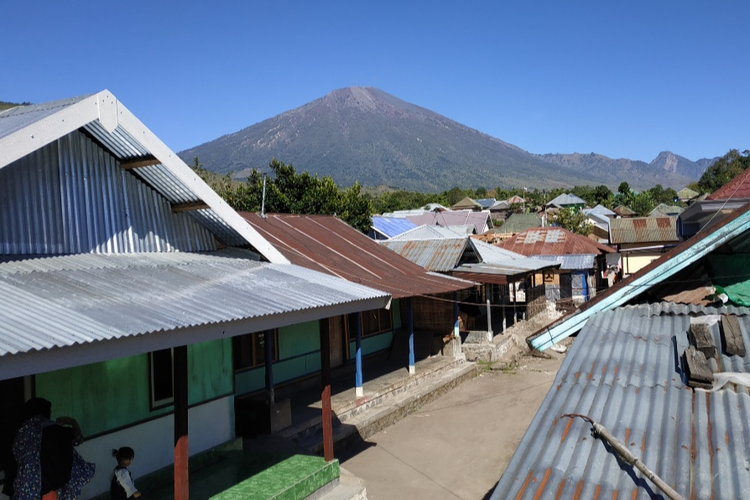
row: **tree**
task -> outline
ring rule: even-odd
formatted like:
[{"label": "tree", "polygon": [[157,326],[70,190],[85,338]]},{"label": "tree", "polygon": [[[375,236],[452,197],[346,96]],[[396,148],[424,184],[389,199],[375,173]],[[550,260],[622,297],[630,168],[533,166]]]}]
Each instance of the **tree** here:
[{"label": "tree", "polygon": [[589,221],[584,213],[578,209],[570,208],[564,208],[550,215],[549,219],[551,224],[584,236],[588,236],[591,232],[593,228],[593,224]]},{"label": "tree", "polygon": [[623,194],[621,195],[626,195],[630,194],[630,188],[629,184],[625,181],[622,181],[618,187],[618,193]]},{"label": "tree", "polygon": [[656,207],[652,199],[649,191],[644,191],[634,196],[630,205],[630,208],[639,216],[646,216]]},{"label": "tree", "polygon": [[701,193],[710,193],[716,190],[728,182],[740,173],[747,169],[750,165],[750,151],[746,150],[741,153],[736,149],[732,149],[706,170],[693,189]]}]

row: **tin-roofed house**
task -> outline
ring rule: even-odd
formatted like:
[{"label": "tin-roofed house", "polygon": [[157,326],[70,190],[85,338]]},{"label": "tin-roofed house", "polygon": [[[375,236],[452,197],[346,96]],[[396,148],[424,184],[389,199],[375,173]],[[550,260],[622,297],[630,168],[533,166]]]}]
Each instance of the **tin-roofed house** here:
[{"label": "tin-roofed house", "polygon": [[679,243],[679,239],[676,230],[676,217],[635,217],[633,218],[618,218],[610,221],[609,229],[610,233],[609,238],[611,245],[615,247],[620,254],[622,259],[621,277],[627,276],[638,271]]},{"label": "tin-roofed house", "polygon": [[750,204],[717,222],[713,229],[685,242],[566,317],[540,331],[529,340],[531,345],[543,350],[568,335],[579,332],[548,393],[490,499],[520,498],[703,498],[726,499],[742,498],[750,488],[750,470],[747,466],[750,443],[745,437],[750,416],[749,396],[750,362],[747,347],[750,340],[750,302],[747,298],[750,287],[749,242]]},{"label": "tin-roofed house", "polygon": [[[316,327],[325,318],[387,307],[390,294],[294,265],[254,230],[107,90],[98,93],[39,105],[23,106],[0,112],[0,292],[0,405],[4,419],[0,425],[0,443],[8,446],[24,401],[33,395],[50,399],[54,414],[76,417],[88,438],[78,451],[97,466],[97,474],[83,492],[82,499],[108,491],[112,464],[111,449],[127,444],[139,451],[132,471],[139,477],[166,467],[173,470],[175,499],[189,498],[189,463],[201,452],[237,442],[235,432],[233,358],[246,354],[232,350],[232,337],[300,324]],[[256,333],[259,342],[247,348],[254,362],[273,356],[272,342]],[[326,447],[326,461],[333,461],[332,447]],[[328,338],[324,331],[316,333],[321,342]],[[330,369],[321,353],[322,370]]]},{"label": "tin-roofed house", "polygon": [[591,239],[557,227],[544,227],[542,228],[532,228],[517,234],[511,238],[499,243],[499,247],[527,256],[559,263],[559,270],[544,272],[543,279],[548,299],[552,301],[561,301],[561,306],[566,308],[573,304],[587,301],[599,291],[609,286],[604,276],[609,266],[605,255],[615,253],[613,249]]}]

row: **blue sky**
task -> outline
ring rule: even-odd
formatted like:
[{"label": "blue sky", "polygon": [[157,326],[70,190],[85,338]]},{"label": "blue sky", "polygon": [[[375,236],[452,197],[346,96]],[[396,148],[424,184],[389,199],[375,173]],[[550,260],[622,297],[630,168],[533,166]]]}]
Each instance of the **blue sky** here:
[{"label": "blue sky", "polygon": [[744,0],[630,0],[626,2],[569,0],[483,1],[273,1],[201,2],[163,0],[115,2],[7,0],[3,2],[3,28],[0,32],[0,100],[39,103],[108,89],[172,149],[179,151],[220,137],[302,105],[344,86],[372,86],[534,153],[599,153],[611,157],[649,161],[666,149],[692,160],[723,155],[731,148],[750,149],[750,36],[747,32],[750,3]]}]

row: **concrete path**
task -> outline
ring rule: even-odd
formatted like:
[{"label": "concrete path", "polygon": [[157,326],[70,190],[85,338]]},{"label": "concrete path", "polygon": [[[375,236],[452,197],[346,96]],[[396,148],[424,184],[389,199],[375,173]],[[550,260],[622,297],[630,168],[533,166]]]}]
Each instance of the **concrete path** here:
[{"label": "concrete path", "polygon": [[365,481],[369,500],[428,499],[477,500],[489,497],[544,397],[551,386],[564,355],[550,353],[555,359],[544,359],[525,356],[519,360],[519,368],[513,372],[487,371],[480,376],[468,381],[390,427],[370,437],[365,442],[336,453],[343,467]]}]

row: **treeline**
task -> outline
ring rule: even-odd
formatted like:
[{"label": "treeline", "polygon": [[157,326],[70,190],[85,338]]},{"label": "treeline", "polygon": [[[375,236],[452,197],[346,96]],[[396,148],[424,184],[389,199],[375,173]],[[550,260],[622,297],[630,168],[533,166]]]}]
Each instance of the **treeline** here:
[{"label": "treeline", "polygon": [[[397,190],[375,193],[364,193],[358,182],[345,190],[337,186],[330,176],[320,178],[307,172],[297,173],[293,166],[273,159],[269,165],[271,175],[266,176],[266,193],[263,201],[263,174],[256,168],[245,181],[233,180],[230,174],[220,175],[206,170],[196,156],[192,168],[221,196],[236,210],[258,212],[263,207],[269,213],[334,214],[362,232],[368,232],[371,224],[371,215],[418,208],[434,202],[449,207],[466,197],[474,199],[494,198],[498,200],[505,200],[517,194],[527,202],[516,210],[529,211],[542,206],[561,194],[569,193],[581,197],[591,208],[599,204],[611,209],[623,204],[640,216],[645,216],[660,204],[680,205],[676,190],[657,185],[648,190],[638,192],[631,190],[629,184],[623,180],[615,193],[606,186],[579,186],[546,190],[522,188],[511,189],[493,188],[462,189],[458,187],[439,193],[425,193]],[[713,192],[750,166],[750,152],[733,149],[707,169],[699,181],[687,186],[700,194]]]}]

